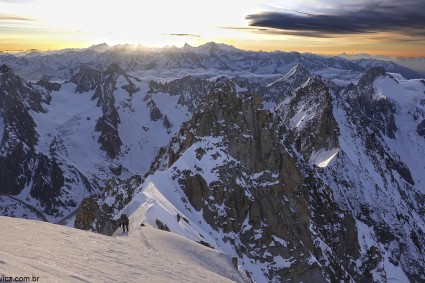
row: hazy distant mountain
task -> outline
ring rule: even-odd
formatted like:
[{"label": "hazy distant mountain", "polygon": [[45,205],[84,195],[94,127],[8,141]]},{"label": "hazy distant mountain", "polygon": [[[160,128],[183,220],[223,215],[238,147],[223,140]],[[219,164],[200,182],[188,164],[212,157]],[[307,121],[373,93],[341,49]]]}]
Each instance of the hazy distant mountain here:
[{"label": "hazy distant mountain", "polygon": [[407,58],[395,57],[391,56],[373,55],[373,56],[365,53],[355,54],[349,54],[343,53],[338,55],[338,57],[344,58],[350,60],[369,59],[373,59],[383,61],[390,61],[404,67],[409,68],[414,71],[417,72],[423,76],[425,75],[425,57]]},{"label": "hazy distant mountain", "polygon": [[[337,57],[329,58],[308,53],[288,52],[257,52],[240,50],[232,46],[212,42],[196,47],[186,45],[181,48],[174,47],[158,48],[147,48],[143,46],[125,45],[109,46],[105,44],[97,45],[84,49],[69,49],[44,53],[40,52],[24,53],[16,55],[8,54],[0,54],[0,64],[5,64],[12,68],[16,74],[28,80],[37,81],[44,76],[57,81],[69,80],[71,76],[79,71],[81,64],[100,69],[105,69],[113,63],[117,63],[128,73],[142,79],[167,80],[178,78],[189,75],[205,78],[213,78],[221,75],[264,78],[265,76],[276,78],[286,73],[294,66],[301,63],[312,72],[328,78],[339,79],[341,83],[348,81],[356,81],[370,66]],[[375,61],[372,65],[386,67],[387,71],[400,73],[406,78],[418,78],[422,76],[413,71],[385,61]]]}]

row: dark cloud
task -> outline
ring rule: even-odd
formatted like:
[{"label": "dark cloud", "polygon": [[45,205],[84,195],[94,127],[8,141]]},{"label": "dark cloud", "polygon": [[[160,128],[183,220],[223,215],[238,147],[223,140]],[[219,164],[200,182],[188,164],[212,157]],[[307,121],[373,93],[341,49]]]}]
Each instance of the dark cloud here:
[{"label": "dark cloud", "polygon": [[331,37],[348,34],[358,34],[384,32],[398,32],[405,35],[414,36],[425,36],[425,18],[424,14],[425,8],[425,1],[421,0],[405,0],[403,1],[387,0],[386,3],[379,1],[372,1],[372,3],[361,6],[354,4],[342,7],[336,7],[332,10],[322,14],[305,13],[301,11],[286,10],[282,10],[278,12],[266,12],[248,15],[246,18],[249,22],[249,26],[256,27],[268,28],[284,34],[319,37]]},{"label": "dark cloud", "polygon": [[188,37],[199,37],[201,36],[197,34],[181,33],[172,33],[169,35],[173,36]]}]

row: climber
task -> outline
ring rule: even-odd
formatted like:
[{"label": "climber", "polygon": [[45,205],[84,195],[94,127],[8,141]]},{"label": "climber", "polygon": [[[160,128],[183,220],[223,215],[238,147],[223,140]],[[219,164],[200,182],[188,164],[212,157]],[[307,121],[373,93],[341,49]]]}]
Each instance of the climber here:
[{"label": "climber", "polygon": [[128,233],[129,229],[129,220],[126,214],[122,214],[120,218],[121,223],[123,230],[124,233],[126,230],[126,228]]}]

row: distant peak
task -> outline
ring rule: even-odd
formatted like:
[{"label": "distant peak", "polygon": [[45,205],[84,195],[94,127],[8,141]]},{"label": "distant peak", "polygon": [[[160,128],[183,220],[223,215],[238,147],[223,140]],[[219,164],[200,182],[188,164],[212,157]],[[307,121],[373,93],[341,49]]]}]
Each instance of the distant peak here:
[{"label": "distant peak", "polygon": [[293,67],[283,76],[276,81],[276,82],[280,82],[287,81],[290,79],[295,79],[298,81],[306,81],[311,75],[308,69],[302,63],[298,63]]},{"label": "distant peak", "polygon": [[193,47],[187,43],[186,42],[182,48],[185,49],[190,49]]},{"label": "distant peak", "polygon": [[204,44],[197,47],[196,49],[200,51],[214,52],[228,52],[236,51],[240,50],[231,45],[229,45],[222,43],[218,43],[211,41],[213,42],[208,42]]},{"label": "distant peak", "polygon": [[215,52],[220,52],[221,50],[219,46],[214,42],[209,42],[201,46],[200,47],[200,48],[204,48],[208,50],[210,53]]},{"label": "distant peak", "polygon": [[208,42],[201,46],[212,47],[218,47],[218,44],[213,41],[209,42]]},{"label": "distant peak", "polygon": [[103,52],[109,49],[110,47],[109,45],[105,43],[100,43],[102,44],[93,45],[86,49],[95,51],[99,52]]}]

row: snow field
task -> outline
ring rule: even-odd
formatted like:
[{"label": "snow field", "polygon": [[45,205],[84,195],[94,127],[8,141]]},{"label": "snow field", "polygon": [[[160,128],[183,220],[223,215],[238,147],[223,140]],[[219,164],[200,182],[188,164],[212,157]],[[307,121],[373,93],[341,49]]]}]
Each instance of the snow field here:
[{"label": "snow field", "polygon": [[145,227],[130,231],[128,236],[111,237],[48,223],[4,217],[0,217],[0,274],[7,276],[38,276],[41,282],[235,282],[244,282],[245,278],[231,265],[231,259],[222,253],[208,248],[176,235],[149,227]]}]

